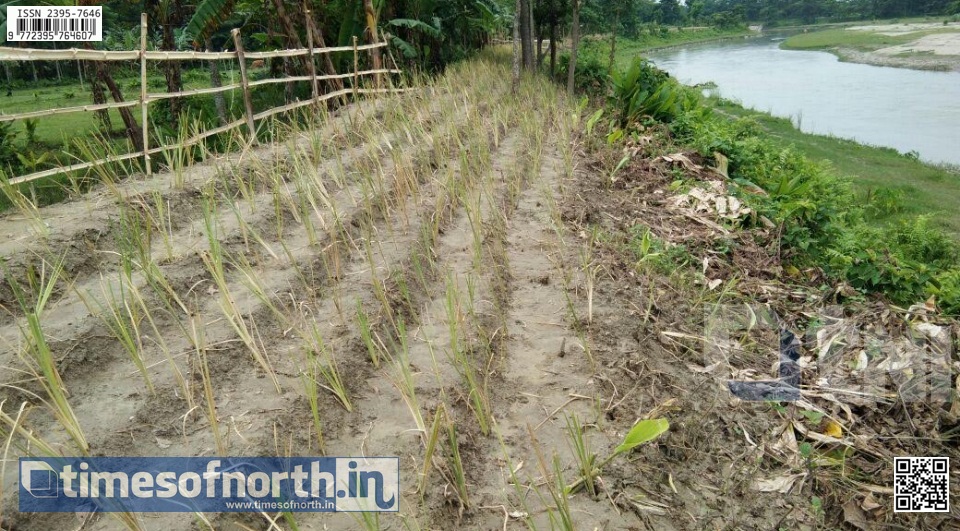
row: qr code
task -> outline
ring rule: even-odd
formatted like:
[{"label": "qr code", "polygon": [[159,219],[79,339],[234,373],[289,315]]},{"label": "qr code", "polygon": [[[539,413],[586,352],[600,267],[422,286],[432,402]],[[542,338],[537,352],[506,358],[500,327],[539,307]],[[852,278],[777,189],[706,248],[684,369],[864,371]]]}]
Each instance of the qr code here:
[{"label": "qr code", "polygon": [[949,457],[894,457],[895,468],[894,475],[894,512],[949,512]]}]

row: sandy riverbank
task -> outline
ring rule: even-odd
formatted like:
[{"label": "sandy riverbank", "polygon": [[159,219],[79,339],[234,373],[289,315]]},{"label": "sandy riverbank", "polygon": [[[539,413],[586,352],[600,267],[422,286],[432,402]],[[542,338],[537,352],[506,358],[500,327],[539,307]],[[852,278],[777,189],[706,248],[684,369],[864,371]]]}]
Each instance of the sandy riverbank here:
[{"label": "sandy riverbank", "polygon": [[915,33],[917,38],[904,43],[888,46],[873,50],[843,46],[836,47],[835,51],[843,60],[876,65],[929,70],[960,71],[960,23],[943,24],[939,23],[918,23],[910,24],[899,24],[854,26],[845,31],[864,31],[892,37],[907,37]]}]

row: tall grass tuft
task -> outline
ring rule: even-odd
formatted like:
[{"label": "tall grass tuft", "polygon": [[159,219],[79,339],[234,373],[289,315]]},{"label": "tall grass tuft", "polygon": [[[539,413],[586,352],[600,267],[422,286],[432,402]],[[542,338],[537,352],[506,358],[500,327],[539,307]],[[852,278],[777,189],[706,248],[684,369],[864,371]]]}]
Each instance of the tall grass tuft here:
[{"label": "tall grass tuft", "polygon": [[208,237],[209,251],[201,253],[202,260],[217,286],[219,293],[219,301],[222,312],[231,326],[251,353],[256,361],[270,378],[278,394],[282,391],[277,376],[264,351],[251,329],[252,324],[248,325],[236,304],[230,292],[225,273],[223,252],[220,246],[219,233],[216,226],[216,219],[213,207],[209,199],[205,198],[202,202],[206,233]]},{"label": "tall grass tuft", "polygon": [[66,389],[60,376],[54,356],[47,342],[41,324],[41,316],[53,293],[56,284],[63,270],[62,259],[52,266],[44,260],[38,277],[31,268],[28,275],[32,298],[28,295],[16,280],[5,269],[5,274],[21,309],[26,317],[26,324],[19,324],[25,343],[25,349],[19,354],[26,355],[26,364],[42,386],[48,399],[44,401],[80,451],[85,454],[90,450],[78,420],[69,403]]},{"label": "tall grass tuft", "polygon": [[352,412],[352,405],[345,385],[340,373],[336,358],[329,350],[316,325],[312,324],[308,341],[306,345],[308,366],[311,372],[316,371],[326,384],[321,383],[317,380],[318,384],[332,393],[348,412]]}]

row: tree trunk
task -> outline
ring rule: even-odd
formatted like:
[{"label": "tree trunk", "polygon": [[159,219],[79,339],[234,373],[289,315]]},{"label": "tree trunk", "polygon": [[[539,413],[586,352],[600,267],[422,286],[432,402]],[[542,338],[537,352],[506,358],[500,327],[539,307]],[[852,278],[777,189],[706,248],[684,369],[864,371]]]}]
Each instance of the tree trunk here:
[{"label": "tree trunk", "polygon": [[10,61],[2,61],[3,66],[7,84],[7,97],[12,96],[12,73],[10,67]]},{"label": "tree trunk", "polygon": [[[87,68],[88,72],[87,76],[90,81],[91,93],[94,104],[105,104],[107,100],[103,85],[98,74],[99,69],[96,62],[85,62],[82,68]],[[104,134],[109,134],[112,130],[112,123],[108,109],[104,110],[95,111],[96,117],[100,124],[100,127]]]},{"label": "tree trunk", "polygon": [[533,71],[536,67],[536,51],[533,45],[534,41],[535,25],[533,14],[534,0],[527,0],[528,7],[527,11],[528,25],[527,24],[528,35],[527,39],[530,44],[529,49],[528,68]]},{"label": "tree trunk", "polygon": [[545,54],[543,50],[543,42],[544,38],[543,29],[539,24],[536,24],[537,43],[536,50],[536,65],[538,70],[541,68]]},{"label": "tree trunk", "polygon": [[[366,17],[368,37],[371,45],[379,42],[377,31],[377,17],[373,5],[372,0],[363,0],[363,4]],[[374,70],[378,70],[382,69],[382,64],[380,48],[375,48],[371,50],[372,65]],[[376,77],[376,88],[381,86],[379,73]]]},{"label": "tree trunk", "polygon": [[573,95],[575,86],[575,72],[577,60],[580,32],[579,26],[580,4],[580,0],[572,0],[573,4],[573,12],[571,34],[571,51],[568,72],[567,89],[568,95]]},{"label": "tree trunk", "polygon": [[[226,125],[228,122],[225,100],[222,92],[218,92],[213,94],[215,106],[219,121],[221,125]],[[218,61],[212,60],[209,63],[209,67],[212,87],[222,87],[222,82],[217,62]],[[213,48],[211,39],[208,35],[204,40],[204,44],[207,51],[212,51]]]},{"label": "tree trunk", "polygon": [[[142,150],[143,146],[140,126],[135,121],[129,107],[125,107],[118,109],[124,122],[127,134],[136,151]],[[102,62],[96,62],[97,68],[97,77],[99,81],[106,85],[114,100],[119,103],[124,101],[122,93]]]},{"label": "tree trunk", "polygon": [[520,9],[518,10],[520,39],[522,59],[522,65],[523,69],[531,69],[531,58],[533,53],[532,46],[532,42],[529,25],[530,21],[529,16],[529,8],[530,0],[521,0],[520,5]]},{"label": "tree trunk", "polygon": [[[304,48],[292,19],[288,15],[282,0],[273,0],[280,22],[286,37],[284,46],[287,48],[294,48],[299,49]],[[296,74],[291,58],[283,58],[283,64],[284,70],[287,76],[295,76]],[[285,97],[288,102],[292,101],[294,88],[292,83],[285,84]],[[310,59],[305,56],[301,56],[297,60],[305,72],[307,67],[306,62]]]},{"label": "tree trunk", "polygon": [[611,43],[608,68],[608,74],[612,74],[614,66],[616,45],[617,31],[619,26],[620,14],[620,4],[618,3],[615,10],[615,18],[611,34]]},{"label": "tree trunk", "polygon": [[556,74],[557,44],[557,25],[555,21],[551,21],[550,28],[550,74],[553,78]]},{"label": "tree trunk", "polygon": [[516,6],[513,24],[513,41],[512,45],[513,51],[512,78],[512,89],[515,95],[519,88],[521,55],[520,36],[520,23],[522,6],[520,0],[515,1]]},{"label": "tree trunk", "polygon": [[[320,48],[325,48],[326,44],[321,31],[314,21],[311,11],[311,15],[306,17],[307,23],[307,30],[313,33],[316,46]],[[336,75],[337,73],[331,57],[331,53],[322,53],[324,69],[328,75]],[[344,88],[342,80],[338,79],[328,80],[329,87],[335,90],[341,90]]]},{"label": "tree trunk", "polygon": [[[60,63],[59,61],[53,61],[57,77],[58,83],[62,83],[62,74],[61,70]],[[53,49],[56,50],[57,49],[56,42],[54,41],[53,45]]]},{"label": "tree trunk", "polygon": [[[174,29],[183,26],[183,7],[180,0],[173,0],[166,8],[166,12],[157,12],[162,28],[162,41],[161,46],[163,50],[176,50]],[[178,92],[183,90],[180,61],[164,61],[163,65],[167,91],[169,93]],[[182,106],[182,98],[171,98],[169,104],[172,123],[171,127],[176,131],[179,126],[179,119]],[[158,4],[157,11],[163,9],[162,4]]]}]

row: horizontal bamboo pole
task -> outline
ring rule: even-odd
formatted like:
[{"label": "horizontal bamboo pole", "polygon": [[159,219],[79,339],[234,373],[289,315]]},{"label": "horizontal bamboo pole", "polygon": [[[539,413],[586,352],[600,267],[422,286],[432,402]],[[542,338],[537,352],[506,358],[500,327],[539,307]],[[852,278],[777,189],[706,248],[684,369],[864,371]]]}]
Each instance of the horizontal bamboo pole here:
[{"label": "horizontal bamboo pole", "polygon": [[16,185],[59,174],[82,170],[109,163],[133,159],[143,156],[143,151],[138,152],[82,163],[66,166],[62,166],[10,179],[9,184]]},{"label": "horizontal bamboo pole", "polygon": [[[108,109],[128,108],[140,105],[139,101],[124,102],[89,105],[52,109],[5,115],[0,115],[0,122],[4,122],[79,112],[90,112]],[[241,88],[241,84],[224,85],[226,86],[187,90],[171,93],[151,93],[147,95],[147,102],[179,97],[184,97],[218,93]],[[273,78],[260,80],[249,83],[251,87],[262,85],[311,80],[311,76],[293,76],[295,77]],[[393,74],[399,74],[403,71],[390,69],[361,71],[358,75]],[[333,79],[345,79],[353,76],[353,73],[345,74],[315,76],[318,81]]]},{"label": "horizontal bamboo pole", "polygon": [[[79,49],[74,48],[54,50],[25,48],[14,48],[0,47],[0,61],[36,61],[69,60],[124,61],[133,61],[141,59],[139,50],[127,51],[114,51]],[[227,60],[236,59],[236,52],[154,51],[147,51],[145,55],[148,60],[158,61],[175,60]],[[291,57],[310,54],[309,48],[244,53],[245,57],[252,60],[279,57]],[[354,50],[352,46],[314,49],[314,54],[341,52]],[[384,47],[388,43],[378,43],[360,46],[357,50],[363,50]]]},{"label": "horizontal bamboo pole", "polygon": [[218,93],[219,92],[224,92],[241,88],[242,84],[236,83],[238,84],[225,85],[217,87],[194,89],[170,93],[152,93],[148,94],[148,101],[153,101],[178,97],[184,97]]},{"label": "horizontal bamboo pole", "polygon": [[243,125],[247,122],[245,118],[240,119],[222,126],[209,130],[190,138],[176,145],[166,145],[153,148],[148,151],[149,154],[156,154],[175,147],[186,147],[196,144],[209,137],[218,134],[223,133]]},{"label": "horizontal bamboo pole", "polygon": [[[277,57],[288,57],[309,54],[310,50],[306,47],[301,49],[296,49],[260,52],[248,52],[244,54],[247,59],[263,59]],[[352,51],[354,47],[350,46],[348,47],[337,47],[319,48],[314,50],[314,54],[319,54],[339,52]],[[383,47],[387,46],[387,43],[377,43],[358,47],[358,50],[363,50]]]},{"label": "horizontal bamboo pole", "polygon": [[236,60],[236,53],[231,51],[215,52],[176,51],[162,51],[156,50],[146,52],[147,59],[153,61],[186,60],[193,60],[200,59],[209,61],[212,60]]},{"label": "horizontal bamboo pole", "polygon": [[285,112],[309,105],[321,102],[355,92],[361,94],[372,93],[404,92],[410,89],[360,89],[356,91],[352,89],[344,89],[326,94],[320,97],[316,100],[308,100],[296,102],[264,111],[253,116],[253,120],[260,120],[280,113]]},{"label": "horizontal bamboo pole", "polygon": [[[263,79],[249,82],[249,86],[252,87],[263,85],[303,81],[310,81],[314,78],[310,76],[292,76],[288,77]],[[360,71],[357,75],[370,75],[390,73],[403,73],[399,70],[381,69],[377,70]],[[353,76],[355,74],[346,74],[315,76],[318,81],[333,79],[341,79]]]},{"label": "horizontal bamboo pole", "polygon": [[21,119],[25,119],[78,112],[89,112],[108,109],[114,109],[132,107],[140,105],[140,101],[133,101],[119,102],[100,104],[96,104],[44,110],[21,113],[9,114],[0,115],[0,122],[6,122]]},{"label": "horizontal bamboo pole", "polygon": [[[15,185],[29,182],[59,174],[82,170],[109,163],[133,159],[144,155],[143,150],[138,152],[82,163],[58,167],[10,179],[9,183]],[[253,115],[254,120],[258,120],[298,108],[352,93],[354,89],[346,89],[326,94],[315,101],[311,99],[279,107]],[[242,118],[228,124],[205,132],[184,141],[180,146],[187,146],[195,144],[211,136],[231,130],[246,123],[246,118]],[[415,90],[415,88],[398,89],[393,87],[383,89],[357,89],[355,93],[362,94],[387,93],[400,93]],[[171,145],[149,149],[147,153],[152,155],[174,147]],[[139,105],[139,101],[132,104]]]},{"label": "horizontal bamboo pole", "polygon": [[2,47],[0,51],[0,61],[77,60],[120,61],[133,61],[139,59],[140,50],[126,51],[113,51],[78,49],[55,50],[20,48],[12,48]]}]

